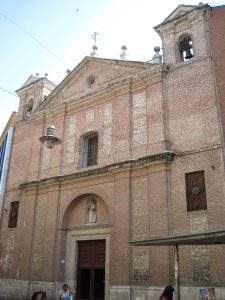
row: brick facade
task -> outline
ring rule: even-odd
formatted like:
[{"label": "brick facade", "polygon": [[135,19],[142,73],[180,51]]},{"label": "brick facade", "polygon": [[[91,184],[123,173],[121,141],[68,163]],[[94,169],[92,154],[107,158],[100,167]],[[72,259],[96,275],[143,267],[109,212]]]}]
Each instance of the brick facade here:
[{"label": "brick facade", "polygon": [[[176,13],[156,28],[162,39],[164,51],[164,63],[160,64],[115,60],[87,57],[44,99],[40,95],[45,85],[53,87],[47,80],[36,80],[18,90],[21,100],[18,113],[19,120],[16,124],[5,201],[5,207],[1,227],[1,254],[0,269],[2,292],[2,299],[25,299],[33,290],[41,288],[47,291],[50,299],[54,299],[55,293],[61,283],[67,281],[72,287],[76,288],[76,244],[78,240],[106,239],[105,299],[155,299],[166,284],[174,282],[172,249],[165,247],[134,247],[129,245],[129,241],[164,236],[225,229],[224,196],[225,192],[223,128],[224,130],[223,83],[224,68],[219,62],[223,52],[221,32],[223,24],[224,9],[205,6],[188,7],[184,14]],[[223,262],[225,258],[223,246],[181,246],[181,285],[183,289],[183,299],[198,297],[198,287],[216,287],[217,299],[223,299],[225,280]],[[204,170],[207,196],[207,210],[187,213],[185,182],[185,173]],[[98,162],[96,166],[83,167],[81,140],[88,132],[98,132]],[[192,35],[194,56],[191,60],[180,62],[176,44],[180,36],[187,33]],[[49,125],[55,125],[57,137],[63,142],[48,150],[39,140]],[[97,207],[97,224],[87,224],[87,198],[94,194]],[[8,229],[9,208],[12,201],[20,201],[17,228]],[[23,113],[25,105],[31,96],[35,102],[32,114],[24,119]],[[96,77],[92,87],[87,84],[89,76]]]}]

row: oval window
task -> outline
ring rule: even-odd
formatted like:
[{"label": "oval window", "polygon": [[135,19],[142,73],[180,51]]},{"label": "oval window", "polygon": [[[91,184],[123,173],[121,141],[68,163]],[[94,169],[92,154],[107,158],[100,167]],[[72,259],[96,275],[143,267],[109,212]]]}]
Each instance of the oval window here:
[{"label": "oval window", "polygon": [[91,75],[86,79],[86,83],[88,87],[90,87],[94,84],[95,80],[95,77],[92,75]]}]

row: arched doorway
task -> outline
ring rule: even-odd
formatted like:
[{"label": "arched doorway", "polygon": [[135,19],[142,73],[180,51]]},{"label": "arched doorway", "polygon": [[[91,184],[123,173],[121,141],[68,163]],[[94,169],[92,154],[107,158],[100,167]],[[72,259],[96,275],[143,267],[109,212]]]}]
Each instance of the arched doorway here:
[{"label": "arched doorway", "polygon": [[63,227],[67,229],[66,244],[65,277],[66,281],[75,291],[77,299],[82,300],[103,300],[107,299],[108,291],[109,259],[109,251],[110,229],[108,208],[106,204],[101,198],[96,195],[90,194],[85,194],[71,202],[71,203],[66,210],[63,221]]}]

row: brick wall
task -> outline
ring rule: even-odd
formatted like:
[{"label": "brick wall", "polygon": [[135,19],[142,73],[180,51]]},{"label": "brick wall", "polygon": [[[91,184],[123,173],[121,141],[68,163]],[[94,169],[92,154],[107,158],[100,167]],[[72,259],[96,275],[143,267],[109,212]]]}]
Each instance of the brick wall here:
[{"label": "brick wall", "polygon": [[[61,263],[65,259],[67,234],[62,230],[65,223],[65,212],[71,226],[84,226],[84,213],[85,207],[82,196],[93,193],[99,197],[100,228],[106,222],[110,231],[110,272],[109,276],[111,285],[165,285],[173,280],[172,269],[172,252],[167,248],[134,248],[129,246],[129,239],[140,239],[171,234],[187,234],[199,231],[224,229],[224,195],[225,191],[223,155],[217,101],[216,85],[211,60],[208,55],[210,50],[208,36],[205,32],[207,22],[203,24],[202,14],[198,15],[196,21],[193,16],[182,24],[176,25],[175,36],[180,35],[190,23],[193,31],[195,56],[193,60],[182,63],[176,61],[175,38],[167,27],[164,35],[165,59],[171,66],[143,64],[96,59],[88,59],[66,78],[63,86],[59,86],[43,104],[43,110],[35,112],[30,118],[16,124],[7,188],[6,207],[15,199],[20,201],[18,227],[14,230],[7,229],[8,211],[4,215],[1,229],[3,258],[1,272],[5,277],[46,282],[63,280],[64,268]],[[205,284],[209,285],[224,284],[224,274],[220,262],[224,257],[223,248],[215,247],[181,247],[181,267],[182,271],[181,283],[185,285],[194,285]],[[61,182],[56,178],[47,184],[44,179],[54,176],[63,176],[83,171],[89,171],[97,167],[81,168],[81,139],[84,133],[97,130],[99,137],[98,168],[104,166],[170,150],[178,155],[170,165],[166,161],[154,162],[136,167],[112,168],[108,173],[91,175]],[[186,207],[185,173],[204,170],[205,174],[208,211],[188,213]],[[49,125],[55,125],[57,137],[61,138],[63,143],[49,150],[38,141]],[[218,63],[219,59],[214,59],[218,88],[222,87],[222,69]],[[213,56],[220,58],[222,52],[216,53],[221,36],[218,32],[218,40],[216,35],[212,35]],[[211,28],[216,31],[217,18],[221,18],[221,11],[214,10],[212,14]],[[19,189],[21,183],[35,180],[43,180],[31,188]],[[211,273],[206,283],[198,276],[202,267]],[[87,87],[85,80],[90,75],[96,75],[96,81],[92,88]],[[221,114],[223,120],[223,89],[219,89]],[[220,258],[214,255],[214,250]]]},{"label": "brick wall", "polygon": [[214,68],[214,72],[216,80],[217,86],[218,99],[220,107],[221,121],[223,129],[223,134],[225,127],[225,89],[224,85],[225,77],[225,59],[223,50],[225,46],[224,33],[225,19],[224,21],[225,6],[219,7],[213,7],[212,12],[209,25],[210,25],[210,36],[212,48],[212,56]]}]

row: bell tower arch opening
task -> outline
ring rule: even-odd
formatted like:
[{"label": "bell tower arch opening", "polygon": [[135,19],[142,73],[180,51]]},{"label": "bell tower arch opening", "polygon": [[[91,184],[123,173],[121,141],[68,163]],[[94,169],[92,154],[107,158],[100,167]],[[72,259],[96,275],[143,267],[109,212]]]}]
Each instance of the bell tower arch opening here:
[{"label": "bell tower arch opening", "polygon": [[182,62],[186,61],[192,58],[193,58],[193,48],[192,39],[190,35],[184,35],[179,38],[178,44],[179,48],[180,58]]},{"label": "bell tower arch opening", "polygon": [[209,57],[211,52],[210,48],[209,25],[210,8],[207,4],[203,5],[200,2],[199,5],[180,5],[160,24],[154,27],[154,28],[160,36],[162,41],[163,51],[163,62],[169,65],[174,65],[189,61],[193,58],[196,60]]},{"label": "bell tower arch opening", "polygon": [[34,111],[35,111],[45,98],[45,96],[49,95],[51,92],[56,86],[54,83],[49,80],[46,76],[44,77],[40,77],[38,73],[34,76],[35,75],[30,75],[22,87],[19,88],[16,92],[20,99],[19,103],[18,114],[18,120],[26,119],[27,118],[31,116]]}]

